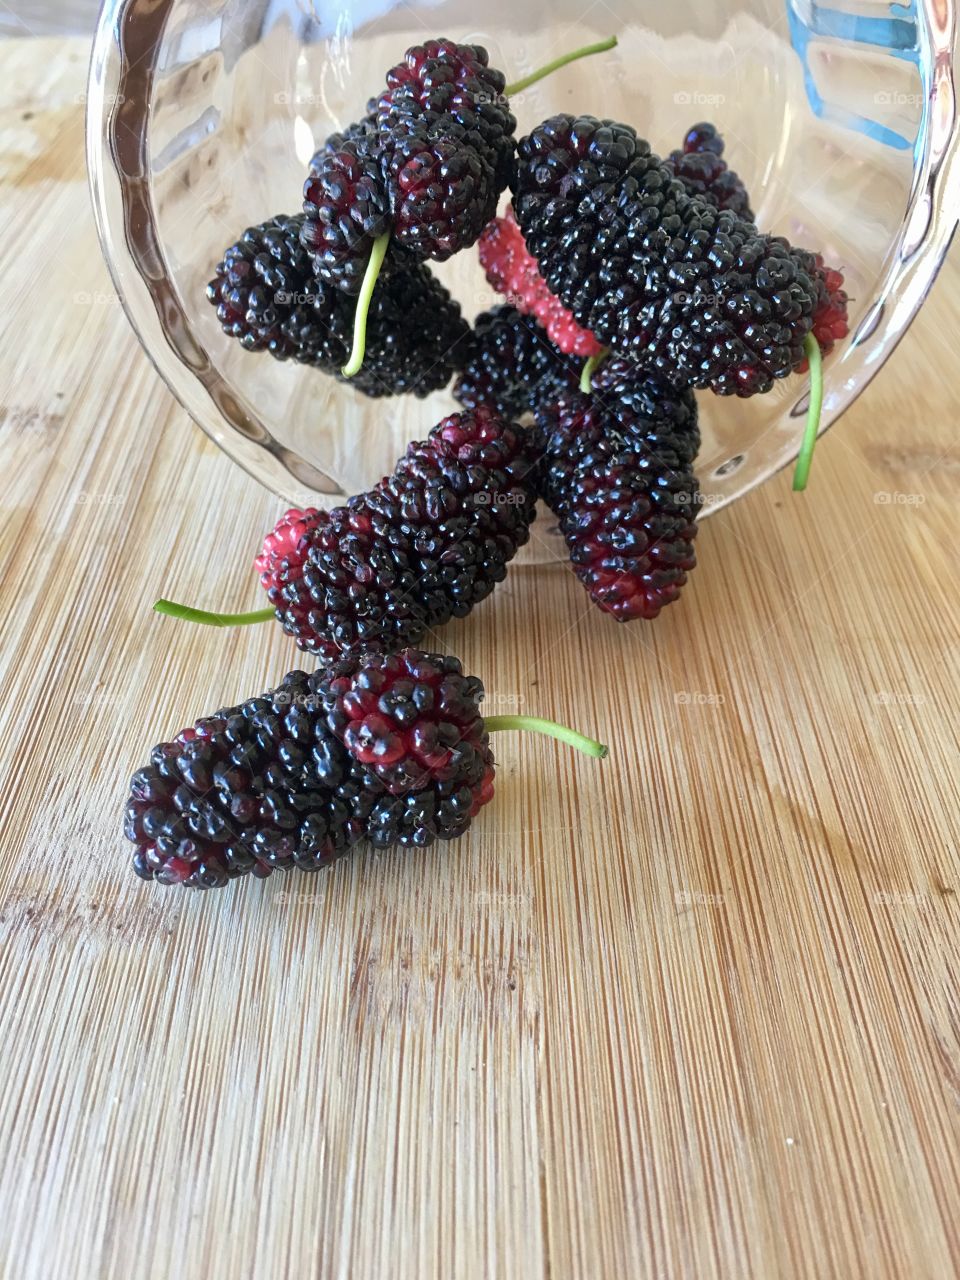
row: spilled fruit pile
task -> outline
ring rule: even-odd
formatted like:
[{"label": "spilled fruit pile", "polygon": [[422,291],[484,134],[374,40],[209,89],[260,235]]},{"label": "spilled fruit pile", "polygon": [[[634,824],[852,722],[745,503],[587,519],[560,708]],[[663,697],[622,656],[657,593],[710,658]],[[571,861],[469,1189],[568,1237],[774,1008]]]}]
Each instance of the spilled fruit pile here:
[{"label": "spilled fruit pile", "polygon": [[[693,567],[700,501],[695,470],[700,438],[695,390],[745,397],[768,392],[777,379],[810,372],[810,411],[794,485],[804,487],[817,432],[824,356],[848,333],[843,274],[819,254],[757,228],[746,186],[724,157],[724,140],[710,122],[693,124],[677,149],[660,158],[631,125],[585,115],[553,115],[518,139],[510,94],[576,59],[612,49],[615,38],[575,51],[512,86],[480,47],[437,38],[412,48],[390,69],[359,120],[328,136],[309,164],[299,213],[270,216],[224,251],[207,290],[221,328],[246,351],[311,366],[368,396],[427,395],[450,385],[461,410],[444,418],[375,485],[334,510],[290,509],[267,535],[254,564],[270,608],[222,615],[160,600],[159,612],[220,627],[275,619],[320,666],[290,673],[271,691],[199,721],[156,747],[131,784],[125,827],[138,875],[163,883],[216,888],[239,876],[328,866],[364,838],[378,846],[425,846],[461,835],[494,793],[493,731],[536,729],[599,757],[606,749],[562,726],[528,717],[481,717],[483,686],[452,659],[415,649],[433,629],[470,612],[504,577],[543,501],[557,518],[575,573],[595,606],[619,621],[653,618],[679,595]],[[503,302],[469,323],[428,266],[474,247],[486,277]]]}]

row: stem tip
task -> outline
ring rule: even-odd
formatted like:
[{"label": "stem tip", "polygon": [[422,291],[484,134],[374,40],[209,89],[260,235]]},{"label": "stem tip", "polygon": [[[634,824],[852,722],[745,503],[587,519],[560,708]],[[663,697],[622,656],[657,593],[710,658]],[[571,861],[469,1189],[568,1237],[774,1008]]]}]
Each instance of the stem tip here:
[{"label": "stem tip", "polygon": [[275,611],[272,607],[243,613],[225,614],[201,610],[162,598],[154,603],[153,610],[163,615],[172,617],[182,621],[217,627],[243,626],[270,620],[276,616]]},{"label": "stem tip", "polygon": [[501,715],[503,716],[486,717],[484,722],[488,733],[512,730],[536,732],[563,742],[584,754],[599,759],[606,758],[610,751],[606,745],[555,722],[532,716],[518,715]]},{"label": "stem tip", "polygon": [[559,57],[528,75],[506,86],[504,92],[507,97],[512,96],[542,79],[562,67],[582,58],[607,51],[617,46],[618,37],[614,35],[602,40],[582,47]]}]

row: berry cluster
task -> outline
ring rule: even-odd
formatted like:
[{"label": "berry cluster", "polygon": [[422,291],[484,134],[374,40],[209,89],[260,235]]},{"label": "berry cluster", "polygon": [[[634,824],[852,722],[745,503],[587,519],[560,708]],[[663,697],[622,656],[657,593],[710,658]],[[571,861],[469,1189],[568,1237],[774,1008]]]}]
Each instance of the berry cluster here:
[{"label": "berry cluster", "polygon": [[[693,567],[700,500],[695,469],[700,440],[695,389],[750,396],[811,363],[811,407],[818,403],[820,357],[848,332],[844,277],[817,255],[757,229],[745,185],[724,159],[724,140],[709,122],[692,126],[679,149],[660,159],[630,126],[589,116],[556,115],[516,142],[508,85],[481,46],[434,38],[407,50],[359,121],[328,137],[311,161],[300,214],[254,226],[226,250],[207,289],[221,327],[245,349],[313,366],[372,396],[431,393],[458,375],[453,394],[464,410],[444,418],[373,487],[332,510],[291,508],[272,529],[254,563],[271,608],[230,619],[162,602],[162,611],[222,625],[273,617],[320,666],[287,674],[276,689],[198,721],[155,749],[131,783],[125,826],[138,876],[205,889],[244,875],[328,867],[364,838],[375,846],[424,847],[461,836],[494,793],[495,763],[489,735],[501,729],[535,728],[599,757],[606,749],[553,723],[522,716],[482,717],[483,686],[454,659],[414,649],[432,629],[467,614],[491,593],[528,537],[538,498],[554,511],[576,575],[598,608],[621,622],[654,618],[679,595]],[[488,281],[505,299],[470,326],[428,267],[475,243]],[[800,463],[808,468],[818,411],[813,407]],[[497,218],[498,198],[510,187],[513,205]],[[559,60],[611,48],[613,40]]]},{"label": "berry cluster", "polygon": [[[329,136],[313,157],[303,189],[302,218],[276,218],[248,232],[241,242],[227,250],[208,291],[226,332],[252,351],[267,350],[280,358],[293,357],[345,378],[357,378],[364,366],[369,340],[372,360],[382,364],[381,349],[390,331],[405,329],[410,337],[393,336],[394,348],[406,358],[428,360],[436,387],[450,380],[457,335],[449,313],[432,320],[413,304],[425,302],[426,276],[417,276],[418,288],[405,283],[426,260],[442,261],[475,243],[495,215],[499,197],[514,178],[516,121],[510,110],[506,76],[490,65],[486,49],[440,37],[407,49],[403,61],[388,70],[382,90],[368,101],[364,118]],[[393,394],[411,390],[410,380],[397,377],[398,363],[374,371],[375,392],[357,382],[369,394]],[[614,47],[615,39],[574,52],[526,78],[526,85],[573,59]],[[384,314],[382,301],[387,295],[408,307]]]},{"label": "berry cluster", "polygon": [[[599,607],[619,618],[652,617],[678,592],[692,566],[698,493],[692,469],[700,442],[693,388],[750,396],[805,365],[811,341],[824,353],[847,332],[843,276],[815,255],[756,229],[745,185],[724,161],[724,140],[707,121],[690,127],[680,148],[661,160],[629,126],[588,116],[556,115],[521,139],[517,164],[505,82],[479,47],[435,39],[407,51],[360,122],[329,138],[311,162],[302,219],[277,219],[230,249],[210,290],[223,326],[248,346],[335,370],[347,352],[342,319],[370,282],[365,263],[379,251],[380,275],[367,317],[369,360],[359,384],[371,393],[411,389],[423,394],[459,371],[454,393],[467,412],[442,423],[371,490],[330,512],[290,510],[267,539],[256,567],[284,629],[325,661],[371,648],[384,652],[420,640],[426,629],[462,615],[488,594],[528,534],[535,482],[559,518],[575,569]],[[511,301],[479,316],[470,333],[421,260],[446,257],[476,239],[488,281]],[[538,423],[532,445],[509,420],[533,412]],[[509,180],[516,208],[494,218],[496,198]],[[394,344],[379,319],[401,297]],[[429,346],[442,357],[424,370],[417,354]]]}]

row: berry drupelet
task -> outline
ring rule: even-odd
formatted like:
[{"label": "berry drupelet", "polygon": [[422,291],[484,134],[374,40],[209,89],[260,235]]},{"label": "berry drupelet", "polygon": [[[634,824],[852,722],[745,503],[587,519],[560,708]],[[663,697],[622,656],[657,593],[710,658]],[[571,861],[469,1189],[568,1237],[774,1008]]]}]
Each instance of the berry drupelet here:
[{"label": "berry drupelet", "polygon": [[420,461],[414,473],[398,473],[368,495],[365,503],[374,515],[374,534],[379,543],[392,546],[395,560],[413,576],[405,600],[414,599],[413,608],[426,628],[441,626],[454,617],[464,617],[505,578],[508,564],[527,537],[533,498],[523,487],[500,489],[496,494],[457,492],[448,479],[449,468],[438,471],[431,463]]},{"label": "berry drupelet", "polygon": [[561,352],[587,358],[598,355],[602,349],[594,336],[577,324],[572,314],[550,290],[540,273],[536,261],[527,248],[511,208],[505,216],[493,219],[484,230],[478,245],[479,257],[488,281],[496,291],[513,300],[517,308],[525,314],[535,317],[550,339]]},{"label": "berry drupelet", "polygon": [[484,226],[495,213],[499,195],[490,170],[479,154],[471,147],[451,138],[431,139],[425,125],[411,128],[392,142],[385,163],[391,206],[394,211],[393,236],[396,243],[416,258],[443,261],[476,242]]},{"label": "berry drupelet", "polygon": [[[395,476],[424,476],[426,468],[434,468],[462,497],[483,495],[478,505],[484,505],[498,493],[513,497],[509,505],[525,507],[519,500],[531,483],[532,445],[529,433],[482,405],[476,410],[449,415],[434,427],[425,441],[410,444],[395,468]],[[528,523],[533,517],[528,510],[522,513]]]},{"label": "berry drupelet", "polygon": [[418,641],[428,628],[466,614],[504,578],[508,562],[527,540],[535,509],[529,435],[484,408],[447,417],[434,428],[426,441],[411,444],[393,474],[343,507],[328,511],[289,511],[266,540],[255,565],[283,628],[304,648],[328,660],[364,649],[390,650]]},{"label": "berry drupelet", "polygon": [[558,517],[576,574],[598,606],[621,621],[656,617],[662,607],[676,599],[696,561],[693,548],[699,499],[692,463],[699,441],[695,413],[680,426],[674,409],[674,393],[664,388],[665,411],[658,418],[653,382],[646,387],[652,411],[646,419],[636,412],[628,437],[599,400],[575,394],[538,413],[536,436],[542,455],[539,471],[539,491]]},{"label": "berry drupelet", "polygon": [[383,790],[326,727],[317,695],[318,676],[293,671],[275,690],[237,706],[220,710],[152,750],[149,764],[133,775],[124,832],[136,846],[133,868],[143,879],[210,889],[249,873],[265,877],[275,869],[319,870],[346,853],[365,833],[367,816]]},{"label": "berry drupelet", "polygon": [[673,384],[745,396],[769,390],[775,381],[799,369],[804,359],[804,344],[823,300],[822,287],[811,267],[812,255],[795,249],[783,238],[760,234],[752,224],[687,192],[670,169],[629,126],[585,116],[558,115],[546,121],[520,142],[514,206],[523,235],[549,288],[600,341],[637,360]]},{"label": "berry drupelet", "polygon": [[465,407],[471,409],[484,405],[510,418],[517,418],[555,400],[566,391],[576,390],[580,376],[580,362],[559,350],[532,316],[522,314],[513,306],[503,305],[478,315],[466,347],[462,370],[453,388],[453,396]]},{"label": "berry drupelet", "polygon": [[755,220],[744,183],[723,159],[724,142],[715,126],[707,122],[701,122],[691,127],[685,135],[681,149],[673,151],[665,159],[665,164],[683,185],[688,194],[699,196],[720,210],[729,210],[749,223]]},{"label": "berry drupelet", "polygon": [[537,411],[534,437],[539,458],[536,476],[538,493],[557,515],[561,515],[576,472],[583,466],[599,465],[619,452],[632,451],[657,459],[665,468],[685,474],[695,459],[701,442],[693,393],[677,393],[648,377],[636,385],[643,388],[643,401],[639,394],[630,408],[605,395],[570,393]]},{"label": "berry drupelet", "polygon": [[[207,291],[225,333],[237,339],[247,351],[268,351],[279,360],[293,359],[339,378],[352,343],[353,301],[339,289],[314,277],[310,256],[301,243],[303,216],[279,217],[250,230],[226,252]],[[380,282],[374,292],[367,329],[367,359],[360,376],[351,380],[356,389],[371,397],[408,393],[423,397],[449,383],[470,332],[457,304],[424,265],[393,273]]]}]

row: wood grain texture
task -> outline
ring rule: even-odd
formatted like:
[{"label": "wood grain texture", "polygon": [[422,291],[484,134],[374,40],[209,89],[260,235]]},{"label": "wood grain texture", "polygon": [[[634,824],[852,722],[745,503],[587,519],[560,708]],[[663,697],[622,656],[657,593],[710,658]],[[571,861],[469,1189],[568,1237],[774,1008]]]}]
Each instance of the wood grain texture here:
[{"label": "wood grain texture", "polygon": [[2,537],[2,830],[0,834],[0,1266],[9,1277],[454,1277],[946,1277],[960,1268],[958,1229],[958,699],[956,266],[948,266],[926,309],[872,388],[819,448],[810,492],[794,498],[785,475],[704,525],[696,583],[654,627],[621,628],[594,615],[564,566],[516,570],[494,598],[443,638],[498,696],[597,733],[613,750],[602,766],[543,741],[501,739],[498,799],[456,849],[402,856],[360,853],[325,876],[248,881],[205,897],[145,886],[131,876],[117,824],[127,777],[159,736],[275,681],[298,657],[274,626],[216,634],[150,615],[158,592],[200,602],[251,601],[249,560],[278,505],[194,431],[137,348],[101,264],[84,190],[80,109],[82,46],[19,42],[2,50],[3,341],[0,350]]}]

